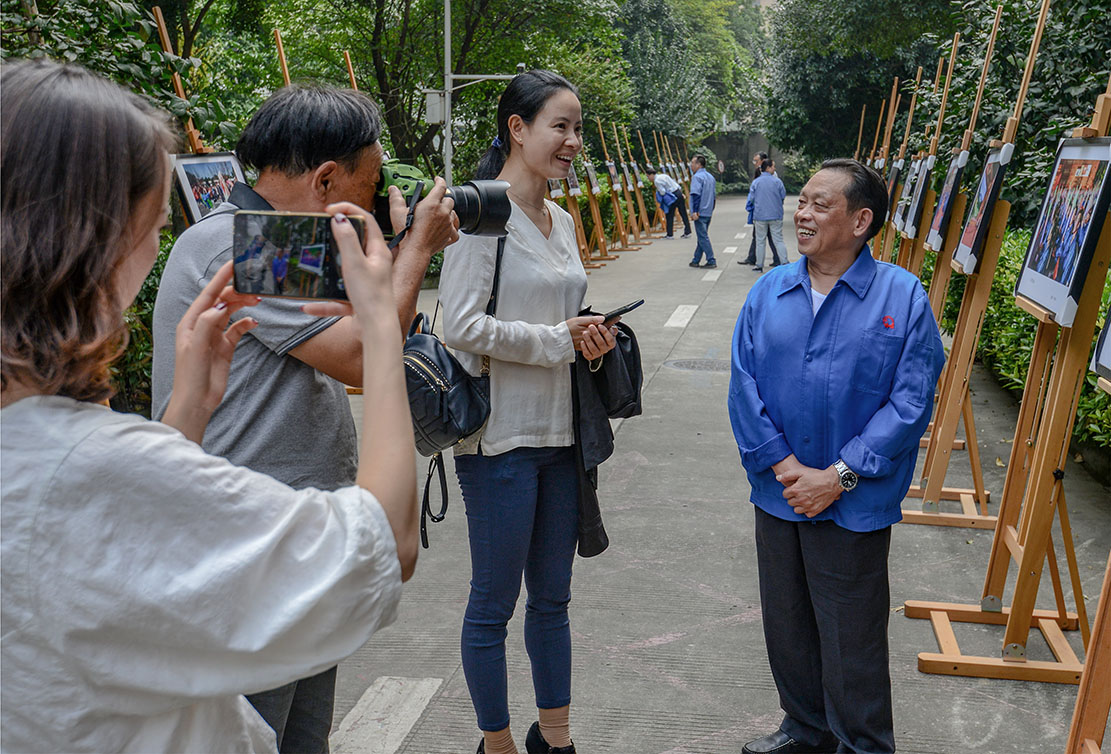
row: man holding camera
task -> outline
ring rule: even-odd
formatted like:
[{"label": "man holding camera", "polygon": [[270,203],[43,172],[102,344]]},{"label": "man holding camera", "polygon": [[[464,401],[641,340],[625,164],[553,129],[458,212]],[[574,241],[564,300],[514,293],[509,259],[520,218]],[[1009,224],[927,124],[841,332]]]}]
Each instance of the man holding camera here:
[{"label": "man holding camera", "polygon": [[[331,203],[345,201],[372,208],[384,156],[379,140],[381,129],[377,107],[368,97],[354,90],[317,86],[280,89],[256,111],[235,148],[240,162],[259,171],[255,187],[237,182],[227,202],[183,233],[173,247],[161,280],[154,313],[153,412],[156,419],[165,412],[173,383],[175,329],[186,309],[219,268],[233,256],[233,216],[236,209],[320,212]],[[355,483],[357,449],[355,428],[345,387],[362,383],[362,349],[357,327],[350,317],[319,318],[303,314],[300,301],[270,298],[236,316],[252,316],[259,322],[237,346],[224,399],[209,421],[203,444],[205,450],[299,488],[335,489]],[[280,752],[325,752],[332,720],[336,667],[310,678],[247,697],[273,729]],[[458,220],[441,178],[416,207],[412,226],[395,252],[393,283],[401,329],[406,331],[415,313],[417,296],[432,254],[458,239]],[[408,208],[399,190],[390,187],[390,215],[395,230],[403,226]],[[258,632],[282,632],[282,625],[259,625]],[[290,604],[291,623],[301,607]],[[296,558],[296,551],[273,556]]]}]

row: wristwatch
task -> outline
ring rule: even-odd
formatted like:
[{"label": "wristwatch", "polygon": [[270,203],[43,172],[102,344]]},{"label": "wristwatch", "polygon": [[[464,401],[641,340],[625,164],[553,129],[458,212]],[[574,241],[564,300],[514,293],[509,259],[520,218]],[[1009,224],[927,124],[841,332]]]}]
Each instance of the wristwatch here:
[{"label": "wristwatch", "polygon": [[843,490],[847,492],[852,490],[857,486],[859,479],[858,475],[854,472],[845,464],[843,460],[839,459],[835,462],[834,467],[839,477],[839,482]]}]

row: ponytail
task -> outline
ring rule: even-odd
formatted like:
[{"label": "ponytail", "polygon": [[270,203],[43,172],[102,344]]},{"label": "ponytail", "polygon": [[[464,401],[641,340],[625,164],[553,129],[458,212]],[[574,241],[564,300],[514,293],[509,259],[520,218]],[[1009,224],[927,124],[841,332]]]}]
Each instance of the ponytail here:
[{"label": "ponytail", "polygon": [[495,179],[500,173],[507,159],[508,151],[507,139],[502,139],[499,135],[480,159],[476,169],[475,178],[479,180],[488,180]]}]

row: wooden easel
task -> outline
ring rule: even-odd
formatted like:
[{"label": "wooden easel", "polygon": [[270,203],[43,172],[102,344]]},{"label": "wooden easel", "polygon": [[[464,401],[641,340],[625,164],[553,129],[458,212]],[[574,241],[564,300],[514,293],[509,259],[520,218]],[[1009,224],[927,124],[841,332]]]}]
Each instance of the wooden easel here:
[{"label": "wooden easel", "polygon": [[[937,252],[929,290],[929,298],[936,321],[940,324],[951,276],[951,261],[960,239],[961,223],[952,221],[964,217],[967,205],[967,192],[960,190],[959,184],[953,188],[957,192],[952,199],[952,206],[949,211],[950,219],[941,248],[932,250],[928,237],[925,244],[927,249]],[[953,150],[953,154],[958,157],[969,150],[980,108],[1004,6],[998,5],[992,30],[989,37],[977,93],[968,127],[963,135],[961,145]]]},{"label": "wooden easel", "polygon": [[[564,198],[567,211],[572,217],[580,259],[585,270],[590,274],[590,270],[605,266],[604,263],[591,261],[588,241],[585,230],[577,197],[571,193],[570,179],[564,179],[560,182],[562,187],[562,198]],[[559,197],[552,197],[549,191],[549,198],[554,200]],[[579,189],[581,193],[581,184]]]},{"label": "wooden easel", "polygon": [[625,141],[626,150],[633,173],[633,180],[634,192],[637,204],[639,221],[645,235],[651,237],[653,234],[653,230],[649,222],[646,209],[646,205],[642,194],[641,177],[639,166],[633,156],[633,152],[629,139],[628,130],[625,126],[621,126]]},{"label": "wooden easel", "polygon": [[280,30],[276,28],[272,31],[275,39],[279,60],[283,81],[285,86],[289,86],[291,82],[281,36]]},{"label": "wooden easel", "polygon": [[[1063,683],[1080,683],[1084,668],[1061,631],[1080,628],[1084,647],[1092,647],[1062,485],[1079,392],[1085,376],[1103,288],[1111,261],[1111,216],[1105,218],[1071,328],[1061,328],[1053,322],[1050,313],[1022,298],[1015,299],[1018,305],[1035,316],[1039,323],[1026,385],[980,604],[974,605],[907,601],[904,612],[910,618],[930,618],[941,652],[919,654],[919,669],[925,672]],[[962,655],[951,625],[953,620],[1006,626],[1000,657]],[[1058,516],[1077,612],[1067,612],[1052,541],[1053,516]],[[1099,98],[1091,126],[1075,130],[1074,138],[1108,134],[1111,123],[1111,82]],[[1027,658],[1026,648],[1031,629],[1038,628],[1055,656],[1055,661],[1032,661]],[[1057,610],[1035,610],[1042,569],[1048,560]],[[1017,565],[1011,605],[1003,607],[1003,596],[1011,558]],[[1032,46],[1032,58],[1039,42],[1050,0],[1044,0]],[[1019,121],[1014,115],[1008,121],[1005,136],[1013,139]],[[1029,62],[1019,98],[1027,90],[1032,67]]]},{"label": "wooden easel", "polygon": [[883,99],[879,110],[872,148],[869,153],[867,163],[870,167],[876,158],[876,153],[879,143],[879,137],[886,112],[887,100]]},{"label": "wooden easel", "polygon": [[[190,151],[195,154],[211,153],[213,149],[205,145],[199,131],[195,126],[192,117],[187,117],[184,128]],[[159,6],[155,6],[152,10],[157,26],[159,39],[163,52],[172,55],[174,54],[169,35],[168,29],[161,10]],[[180,74],[171,69],[171,80],[175,95],[180,99],[187,100]]]},{"label": "wooden easel", "polygon": [[358,87],[355,76],[352,63],[350,56],[349,51],[345,50],[343,54],[351,86],[352,89],[358,91]]},{"label": "wooden easel", "polygon": [[[1107,682],[1111,675],[1111,557],[1109,557],[1098,605],[1096,609],[1092,631],[1066,747],[1066,754],[1100,754],[1111,706],[1111,683]],[[1111,383],[1102,378],[1107,392],[1111,392]]]},{"label": "wooden easel", "polygon": [[[968,276],[948,360],[942,376],[920,484],[911,487],[907,497],[922,497],[922,511],[906,512],[903,520],[908,523],[994,529],[998,519],[988,513],[989,492],[985,489],[974,420],[969,393],[972,368],[989,299],[1011,205],[1000,199],[993,208],[977,271]],[[970,489],[946,488],[944,484],[956,440],[957,424],[963,421],[974,486]],[[1020,88],[1014,113],[1004,134],[1004,143],[1012,143],[1021,117],[1026,91]],[[940,511],[941,500],[958,500],[961,506],[961,514]],[[1035,44],[1028,55],[1027,69],[1032,72],[1038,49]],[[936,295],[943,304],[947,291],[940,289]],[[959,240],[960,231],[951,231],[956,237],[953,248]],[[1041,28],[1035,31],[1035,39],[1040,40]],[[948,272],[953,268],[950,250]],[[966,130],[964,138],[970,142],[971,134]],[[1028,75],[1024,80],[1024,86],[1029,87]]]},{"label": "wooden easel", "polygon": [[[893,121],[901,100],[901,95],[898,91],[899,77],[894,77],[892,89],[888,101],[888,108],[884,138],[881,150],[873,166],[883,179],[884,169],[888,160],[893,128]],[[886,222],[872,245],[872,253],[874,258],[878,258],[881,252],[887,228]],[[886,179],[884,183],[886,188]]]},{"label": "wooden easel", "polygon": [[627,225],[632,231],[636,244],[642,245],[651,241],[642,241],[640,224],[631,190],[631,180],[628,170],[628,164],[625,159],[616,123],[611,123],[613,130],[618,160],[618,168],[619,180],[625,201]]},{"label": "wooden easel", "polygon": [[854,152],[854,160],[860,161],[860,151],[863,133],[863,130],[866,113],[867,105],[864,104],[861,111],[860,120],[858,131],[858,137],[855,151]]},{"label": "wooden easel", "polygon": [[[651,224],[653,228],[658,228],[659,233],[665,233],[666,216],[655,201],[655,188],[654,183],[650,190],[655,210],[654,216]],[[638,139],[640,144],[646,167],[652,167],[653,164],[646,150],[641,130],[637,128]],[[659,161],[658,148],[657,142],[657,162]]]},{"label": "wooden easel", "polygon": [[[583,158],[584,166],[585,192],[587,196],[593,225],[593,229],[587,242],[588,258],[591,262],[598,263],[618,259],[617,255],[613,254],[607,246],[606,235],[596,195],[588,175],[593,169],[593,165],[583,152]],[[580,181],[580,186],[584,185]]]},{"label": "wooden easel", "polygon": [[[895,263],[918,276],[921,268],[924,252],[923,245],[924,237],[916,233],[916,237],[912,238],[903,233]],[[916,158],[920,163],[918,178],[914,187],[916,192],[918,185],[924,180],[929,178],[923,172],[926,168],[927,150],[919,150]],[[933,94],[937,93],[940,83],[945,60],[944,56],[939,59],[933,87]],[[932,207],[936,197],[931,189],[927,188],[927,192],[924,197],[923,206],[929,206],[932,215]],[[913,194],[907,209],[909,213],[914,210]],[[946,80],[945,91],[947,95],[949,83],[951,76]],[[927,124],[925,135],[928,141],[930,128]],[[951,57],[950,71],[951,75],[952,63],[955,55]],[[944,103],[939,111],[943,116]],[[945,98],[943,94],[943,104]]]},{"label": "wooden easel", "polygon": [[615,251],[632,251],[639,250],[639,246],[630,244],[626,225],[618,197],[621,183],[620,178],[615,178],[614,173],[610,172],[609,168],[612,163],[605,140],[605,136],[600,120],[596,118],[599,133],[606,167],[606,175],[610,184],[610,196],[614,217],[614,229],[610,240],[611,248]]},{"label": "wooden easel", "polygon": [[897,231],[894,227],[894,217],[895,209],[901,197],[901,193],[905,183],[905,173],[902,168],[904,162],[914,117],[923,68],[919,66],[917,72],[908,113],[904,134],[898,154],[894,162],[900,169],[900,175],[901,181],[897,183],[888,212],[888,221],[885,225],[881,251],[878,258],[884,261],[890,261],[892,256]]}]

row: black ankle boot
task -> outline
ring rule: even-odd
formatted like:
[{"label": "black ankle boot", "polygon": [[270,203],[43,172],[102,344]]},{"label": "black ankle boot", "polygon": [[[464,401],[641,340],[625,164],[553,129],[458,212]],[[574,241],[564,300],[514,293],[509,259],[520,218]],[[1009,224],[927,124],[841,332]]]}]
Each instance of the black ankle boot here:
[{"label": "black ankle boot", "polygon": [[546,742],[541,734],[538,721],[533,723],[528,732],[526,739],[526,750],[527,754],[576,754],[574,743],[565,747],[552,747]]}]

